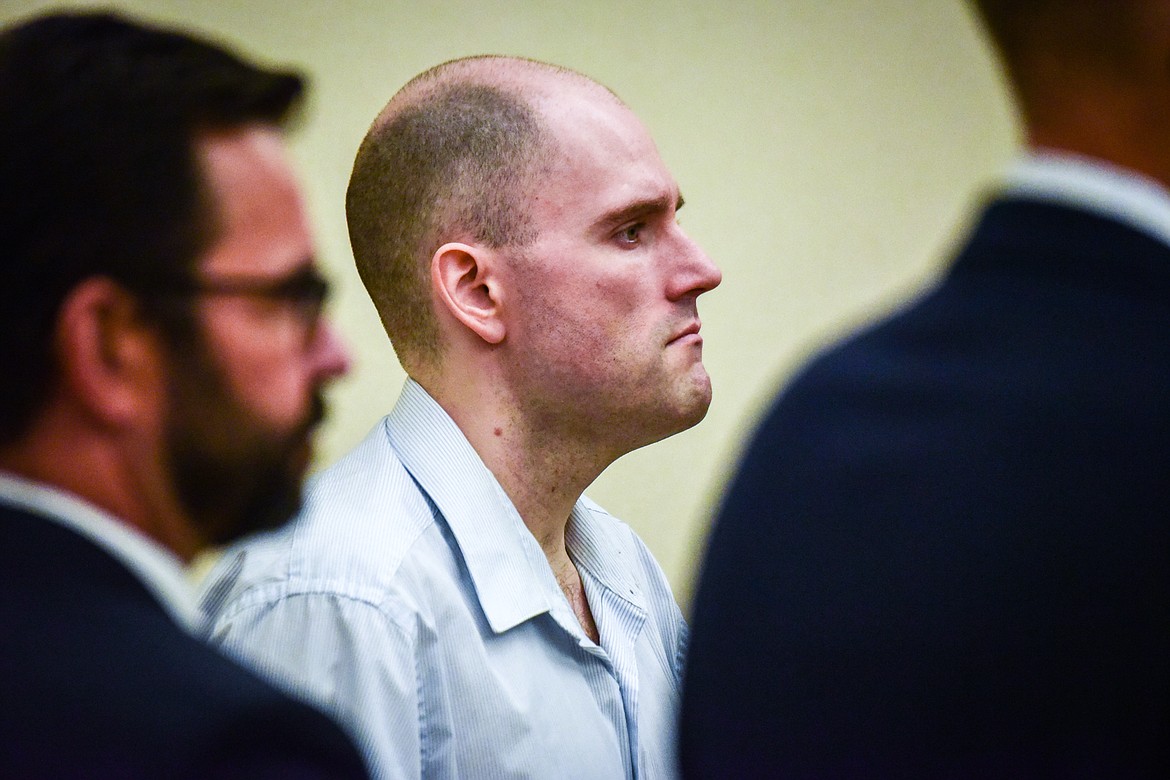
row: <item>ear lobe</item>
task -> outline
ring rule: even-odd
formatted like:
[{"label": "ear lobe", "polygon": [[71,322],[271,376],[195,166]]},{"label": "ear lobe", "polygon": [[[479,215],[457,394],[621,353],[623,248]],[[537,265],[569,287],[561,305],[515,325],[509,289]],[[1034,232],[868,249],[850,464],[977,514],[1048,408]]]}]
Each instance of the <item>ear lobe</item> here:
[{"label": "ear lobe", "polygon": [[453,317],[488,344],[499,344],[505,339],[506,329],[500,315],[500,296],[491,273],[490,256],[486,250],[465,244],[452,242],[442,245],[432,257],[432,284],[439,298]]},{"label": "ear lobe", "polygon": [[131,295],[111,280],[95,277],[86,280],[73,289],[62,304],[58,319],[55,339],[63,389],[71,395],[73,401],[107,424],[118,425],[132,420],[143,411],[157,405],[161,391],[158,344],[154,334],[142,323],[137,304]]}]

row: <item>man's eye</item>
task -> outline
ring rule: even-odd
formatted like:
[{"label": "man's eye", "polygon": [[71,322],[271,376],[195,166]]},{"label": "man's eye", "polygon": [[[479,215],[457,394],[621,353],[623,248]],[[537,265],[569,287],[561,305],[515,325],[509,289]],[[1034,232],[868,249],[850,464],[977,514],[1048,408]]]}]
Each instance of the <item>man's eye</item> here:
[{"label": "man's eye", "polygon": [[641,234],[645,227],[643,223],[636,223],[625,228],[621,231],[618,237],[624,243],[631,244],[635,244],[639,242]]}]

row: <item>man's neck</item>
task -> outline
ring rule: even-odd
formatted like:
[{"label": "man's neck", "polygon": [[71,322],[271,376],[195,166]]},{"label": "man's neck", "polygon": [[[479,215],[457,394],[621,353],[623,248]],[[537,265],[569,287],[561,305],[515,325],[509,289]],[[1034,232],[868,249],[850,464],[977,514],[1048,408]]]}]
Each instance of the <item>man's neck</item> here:
[{"label": "man's neck", "polygon": [[23,478],[75,495],[170,550],[184,562],[189,561],[204,544],[179,509],[172,493],[165,489],[158,452],[133,452],[127,442],[115,443],[107,437],[86,434],[76,425],[56,425],[51,417],[21,441],[0,450],[0,468]]},{"label": "man's neck", "polygon": [[449,383],[446,387],[460,387],[458,391],[444,393],[438,383],[423,386],[453,420],[499,483],[528,529],[542,549],[553,573],[586,634],[596,642],[600,639],[584,591],[583,582],[566,546],[566,531],[573,508],[585,489],[612,460],[594,452],[589,443],[566,436],[543,424],[533,424],[509,398],[502,394],[474,395],[468,383]]},{"label": "man's neck", "polygon": [[553,564],[566,558],[564,536],[572,509],[583,492],[613,459],[596,452],[596,443],[567,435],[548,422],[535,422],[526,414],[522,404],[507,393],[490,389],[468,377],[415,379],[453,420],[508,496],[520,516]]},{"label": "man's neck", "polygon": [[571,444],[544,433],[533,434],[514,414],[502,414],[497,417],[499,424],[478,427],[473,421],[467,425],[455,418],[471,444],[505,491],[518,513],[553,565],[567,559],[565,532],[573,508],[587,486],[599,475],[602,468],[595,465]]},{"label": "man's neck", "polygon": [[1136,172],[1170,187],[1170,156],[1167,152],[1166,138],[1170,135],[1170,119],[1165,115],[1170,106],[1163,92],[1170,83],[1155,90],[1134,88],[1125,90],[1100,84],[1088,89],[1084,84],[1070,83],[1062,85],[1051,84],[1048,91],[1057,96],[1025,112],[1025,141],[1028,148],[1036,150],[1052,150],[1103,161],[1117,167]]},{"label": "man's neck", "polygon": [[584,633],[595,643],[600,643],[600,635],[584,590],[582,577],[567,549],[566,532],[573,508],[585,489],[600,472],[601,468],[591,467],[571,455],[572,447],[544,436],[525,434],[522,426],[513,426],[510,433],[496,425],[477,441],[470,436],[469,440],[509,497],[526,526],[538,542],[563,593]]}]

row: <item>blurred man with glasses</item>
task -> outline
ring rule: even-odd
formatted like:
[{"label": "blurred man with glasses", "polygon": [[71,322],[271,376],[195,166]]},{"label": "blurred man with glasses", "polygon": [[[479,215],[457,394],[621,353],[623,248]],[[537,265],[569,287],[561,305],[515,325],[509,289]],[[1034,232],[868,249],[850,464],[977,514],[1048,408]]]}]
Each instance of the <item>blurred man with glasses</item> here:
[{"label": "blurred man with glasses", "polygon": [[205,41],[104,14],[54,14],[31,19],[0,33],[0,317],[0,627],[0,777],[364,777],[360,759],[344,735],[322,715],[270,687],[194,638],[197,614],[181,567],[202,549],[284,521],[297,510],[312,430],[322,415],[321,389],[348,367],[346,352],[319,315],[326,288],[314,265],[311,236],[278,128],[303,89],[295,74],[262,70]]}]

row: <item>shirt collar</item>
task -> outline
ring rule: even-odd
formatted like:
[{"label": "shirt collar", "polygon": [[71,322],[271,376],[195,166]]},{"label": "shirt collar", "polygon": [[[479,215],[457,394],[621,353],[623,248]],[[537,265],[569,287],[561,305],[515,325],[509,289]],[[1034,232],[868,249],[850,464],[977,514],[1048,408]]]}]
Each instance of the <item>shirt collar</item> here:
[{"label": "shirt collar", "polygon": [[1104,161],[1057,150],[1040,149],[1026,152],[1015,159],[1004,176],[1007,195],[1060,203],[1091,211],[1128,225],[1170,245],[1170,191],[1154,179]]},{"label": "shirt collar", "polygon": [[596,522],[591,515],[595,512],[606,514],[601,508],[589,500],[582,497],[573,509],[566,532],[566,544],[575,563],[590,574],[597,582],[619,598],[641,611],[646,611],[645,600],[638,582],[628,574],[636,567],[636,562],[627,560],[621,544],[612,537],[618,527],[616,519],[612,525]]},{"label": "shirt collar", "polygon": [[60,524],[83,536],[104,550],[131,571],[154,596],[180,626],[193,634],[199,623],[199,614],[192,586],[187,579],[181,561],[174,553],[95,506],[72,494],[46,484],[32,481],[7,472],[0,472],[0,501]]},{"label": "shirt collar", "polygon": [[552,577],[545,556],[496,479],[447,413],[420,385],[408,378],[397,403],[387,419],[386,430],[392,446],[404,466],[438,508],[456,540],[471,577],[482,609],[494,632],[500,633],[553,608],[547,580]]}]

